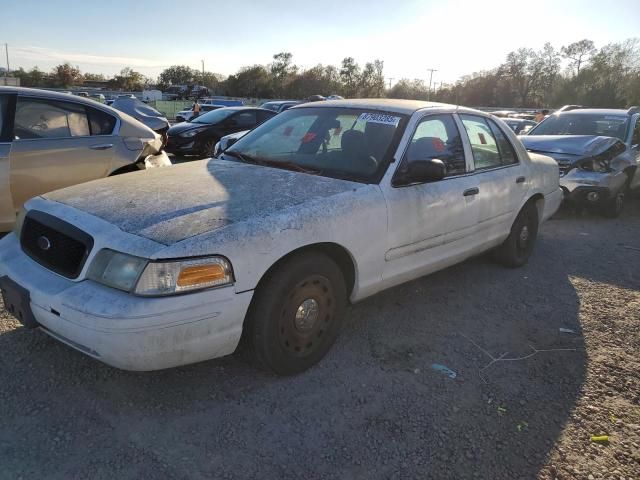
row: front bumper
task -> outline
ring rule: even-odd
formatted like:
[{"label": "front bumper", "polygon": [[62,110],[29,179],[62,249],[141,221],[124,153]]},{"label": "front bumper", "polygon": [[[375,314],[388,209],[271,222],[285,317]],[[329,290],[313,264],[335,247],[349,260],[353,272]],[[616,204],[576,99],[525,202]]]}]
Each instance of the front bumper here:
[{"label": "front bumper", "polygon": [[173,367],[227,355],[235,350],[240,339],[243,323],[253,292],[235,293],[233,286],[177,296],[157,298],[142,298],[100,285],[88,280],[75,282],[54,274],[27,257],[21,250],[17,237],[12,234],[0,240],[0,276],[7,276],[30,293],[30,308],[37,322],[46,333],[74,348],[109,365],[126,370],[148,371]]},{"label": "front bumper", "polygon": [[168,153],[179,154],[186,154],[197,153],[197,147],[194,138],[184,139],[180,137],[169,137],[165,149]]},{"label": "front bumper", "polygon": [[615,171],[604,173],[588,172],[575,168],[560,177],[560,184],[565,194],[565,199],[572,203],[582,205],[591,205],[595,206],[604,204],[610,199],[616,196],[625,186],[628,177],[623,171]]}]

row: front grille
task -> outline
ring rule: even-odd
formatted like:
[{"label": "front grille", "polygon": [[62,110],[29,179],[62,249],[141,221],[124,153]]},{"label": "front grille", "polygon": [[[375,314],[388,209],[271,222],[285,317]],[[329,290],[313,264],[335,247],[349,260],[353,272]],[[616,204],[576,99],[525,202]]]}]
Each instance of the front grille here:
[{"label": "front grille", "polygon": [[77,278],[80,273],[93,246],[93,238],[88,234],[68,223],[42,212],[32,210],[26,216],[21,233],[21,246],[23,251],[34,260],[45,267],[67,278]]}]

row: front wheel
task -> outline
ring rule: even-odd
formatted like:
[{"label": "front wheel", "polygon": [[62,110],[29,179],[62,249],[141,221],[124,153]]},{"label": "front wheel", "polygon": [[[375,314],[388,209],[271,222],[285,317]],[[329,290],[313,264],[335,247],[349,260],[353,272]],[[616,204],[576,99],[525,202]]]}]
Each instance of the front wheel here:
[{"label": "front wheel", "polygon": [[280,375],[289,375],[302,372],[320,361],[332,346],[340,331],[347,301],[346,285],[341,270],[331,258],[321,253],[307,252],[289,258],[265,279],[257,290],[245,322],[242,343],[257,363]]},{"label": "front wheel", "polygon": [[623,189],[605,203],[601,211],[603,216],[610,218],[615,218],[619,217],[623,210],[625,197],[625,193],[626,185]]},{"label": "front wheel", "polygon": [[500,263],[508,267],[514,268],[522,266],[526,264],[533,250],[537,236],[539,221],[537,207],[533,203],[529,203],[523,207],[512,226],[510,233],[506,240],[498,247],[494,251],[494,258]]},{"label": "front wheel", "polygon": [[212,139],[211,140],[207,140],[203,147],[202,152],[201,152],[203,157],[207,158],[209,157],[213,157],[216,142],[218,141]]}]

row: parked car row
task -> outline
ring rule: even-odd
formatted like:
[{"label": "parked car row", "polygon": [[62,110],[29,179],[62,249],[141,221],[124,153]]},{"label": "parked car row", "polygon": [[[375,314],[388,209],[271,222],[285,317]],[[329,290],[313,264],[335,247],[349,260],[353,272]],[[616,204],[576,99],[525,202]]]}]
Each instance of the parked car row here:
[{"label": "parked car row", "polygon": [[201,146],[230,129],[258,126],[219,153],[220,157],[89,182],[37,196],[26,203],[13,233],[0,240],[0,286],[6,308],[27,327],[38,328],[67,345],[115,367],[132,370],[155,370],[215,358],[242,349],[250,353],[257,363],[279,374],[294,374],[309,368],[325,356],[340,332],[347,304],[490,250],[504,266],[524,266],[532,253],[540,226],[556,211],[562,199],[557,164],[551,157],[527,152],[509,127],[490,115],[471,109],[427,102],[377,99],[327,101],[297,105],[279,114],[265,109],[229,108],[212,111],[180,127],[186,143]]}]

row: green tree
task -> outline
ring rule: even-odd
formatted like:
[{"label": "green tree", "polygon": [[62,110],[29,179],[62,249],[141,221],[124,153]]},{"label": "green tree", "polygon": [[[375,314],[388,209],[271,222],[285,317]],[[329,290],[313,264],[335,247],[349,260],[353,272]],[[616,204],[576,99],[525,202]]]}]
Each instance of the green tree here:
[{"label": "green tree", "polygon": [[561,47],[561,52],[562,56],[570,61],[570,68],[575,71],[576,76],[580,74],[581,67],[588,61],[590,56],[596,51],[595,46],[593,41],[586,39],[585,39],[572,43],[566,46]]},{"label": "green tree", "polygon": [[224,84],[223,88],[226,94],[232,96],[262,98],[272,98],[274,92],[272,78],[270,72],[263,65],[256,65],[249,67],[244,67],[237,73],[228,77]]},{"label": "green tree", "polygon": [[105,75],[101,74],[89,73],[85,73],[84,72],[83,77],[85,81],[106,81]]},{"label": "green tree", "polygon": [[353,97],[357,96],[358,89],[360,81],[360,68],[359,66],[353,57],[347,57],[343,59],[340,71],[340,77],[342,84],[342,88],[344,96],[349,97]]},{"label": "green tree", "polygon": [[376,98],[384,96],[385,92],[385,85],[383,69],[384,63],[379,60],[374,60],[376,61],[366,63],[359,79],[359,87],[358,92],[359,96],[366,98]]},{"label": "green tree", "polygon": [[79,67],[73,66],[67,62],[53,68],[52,74],[55,86],[66,88],[77,85],[81,85],[83,81],[83,78]]},{"label": "green tree", "polygon": [[158,83],[161,88],[164,89],[172,85],[183,85],[193,83],[194,79],[198,77],[198,71],[191,68],[191,67],[183,65],[174,65],[163,70],[160,74]]},{"label": "green tree", "polygon": [[121,70],[120,74],[116,75],[113,79],[109,81],[109,86],[115,89],[129,91],[138,91],[142,90],[147,81],[145,77],[140,73],[135,71],[128,67],[126,67]]}]

